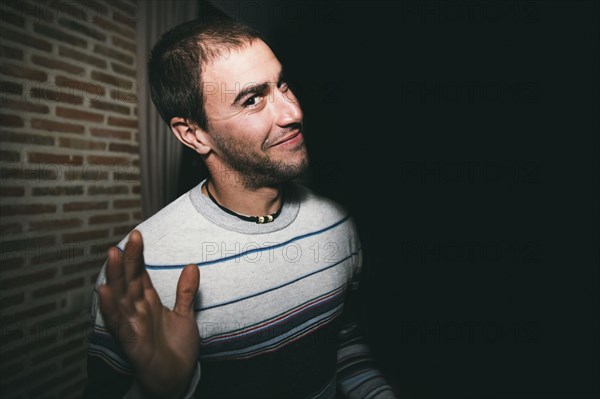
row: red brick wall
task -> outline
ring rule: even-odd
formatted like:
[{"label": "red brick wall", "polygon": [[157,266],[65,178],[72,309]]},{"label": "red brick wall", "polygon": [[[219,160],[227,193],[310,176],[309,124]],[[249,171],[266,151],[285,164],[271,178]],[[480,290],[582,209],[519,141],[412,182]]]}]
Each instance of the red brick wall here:
[{"label": "red brick wall", "polygon": [[106,249],[122,238],[141,218],[139,165],[135,86],[136,57],[135,30],[136,0],[86,1],[3,1],[0,10],[0,229],[1,233],[0,300],[0,397],[79,397],[85,378],[85,355],[88,342],[90,300],[94,282],[105,256]]}]

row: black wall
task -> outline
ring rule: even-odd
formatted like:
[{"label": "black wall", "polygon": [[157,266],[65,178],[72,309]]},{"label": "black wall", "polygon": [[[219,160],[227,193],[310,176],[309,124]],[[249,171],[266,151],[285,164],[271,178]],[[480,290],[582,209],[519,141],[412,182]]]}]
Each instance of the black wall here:
[{"label": "black wall", "polygon": [[312,159],[311,184],[316,191],[336,199],[352,211],[360,229],[367,258],[363,288],[366,330],[380,366],[404,398],[596,397],[600,394],[599,301],[599,88],[600,8],[598,2],[578,2],[322,1],[222,1],[212,2],[230,15],[263,31],[286,68],[306,115],[306,134]]}]

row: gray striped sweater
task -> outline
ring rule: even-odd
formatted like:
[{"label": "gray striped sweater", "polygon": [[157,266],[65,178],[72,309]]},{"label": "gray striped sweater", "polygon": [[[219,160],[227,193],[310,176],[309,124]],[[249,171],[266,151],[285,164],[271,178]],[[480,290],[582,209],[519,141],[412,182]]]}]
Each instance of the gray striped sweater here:
[{"label": "gray striped sweater", "polygon": [[[143,234],[146,268],[165,306],[173,309],[178,278],[185,264],[196,263],[201,270],[201,285],[195,303],[196,317],[200,333],[199,376],[189,391],[199,398],[386,398],[394,396],[378,371],[373,368],[369,353],[350,314],[349,296],[356,289],[362,262],[360,242],[353,221],[340,206],[311,192],[303,186],[291,183],[286,186],[282,213],[271,223],[261,225],[241,220],[224,212],[200,192],[203,182],[136,227]],[[93,327],[88,357],[88,381],[85,397],[124,397],[128,391],[132,394],[132,376],[135,372],[106,329],[95,297],[92,311]],[[105,282],[104,266],[98,277],[97,286]],[[117,246],[122,250],[127,240],[126,236]]]}]

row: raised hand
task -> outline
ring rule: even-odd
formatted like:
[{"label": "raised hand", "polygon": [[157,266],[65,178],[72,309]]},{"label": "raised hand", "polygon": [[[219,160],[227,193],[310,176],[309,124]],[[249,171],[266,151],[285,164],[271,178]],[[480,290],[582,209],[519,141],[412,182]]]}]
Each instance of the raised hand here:
[{"label": "raised hand", "polygon": [[199,271],[196,265],[187,265],[183,270],[178,281],[175,308],[171,310],[163,306],[146,270],[143,255],[143,240],[140,232],[134,230],[130,236],[123,255],[116,247],[109,248],[106,272],[106,284],[99,287],[99,306],[107,326],[136,370],[136,378],[147,395],[155,397],[179,397],[184,394],[197,363],[199,346],[199,333],[194,314],[194,299],[199,287]]}]

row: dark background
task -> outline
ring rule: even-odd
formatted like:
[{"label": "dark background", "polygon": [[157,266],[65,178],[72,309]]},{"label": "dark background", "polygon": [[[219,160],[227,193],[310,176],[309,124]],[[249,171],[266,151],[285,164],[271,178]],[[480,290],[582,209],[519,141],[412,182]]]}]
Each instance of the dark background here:
[{"label": "dark background", "polygon": [[[343,204],[353,213],[360,230],[366,257],[363,284],[364,326],[380,368],[403,398],[584,398],[600,396],[599,299],[599,88],[600,8],[598,2],[353,1],[337,2],[295,1],[212,1],[228,15],[252,25],[264,33],[288,72],[293,90],[299,95],[306,117],[306,135],[312,162],[308,185]],[[182,191],[202,178],[198,159],[186,152],[183,163]],[[202,2],[204,15],[215,11],[210,3]]]}]

